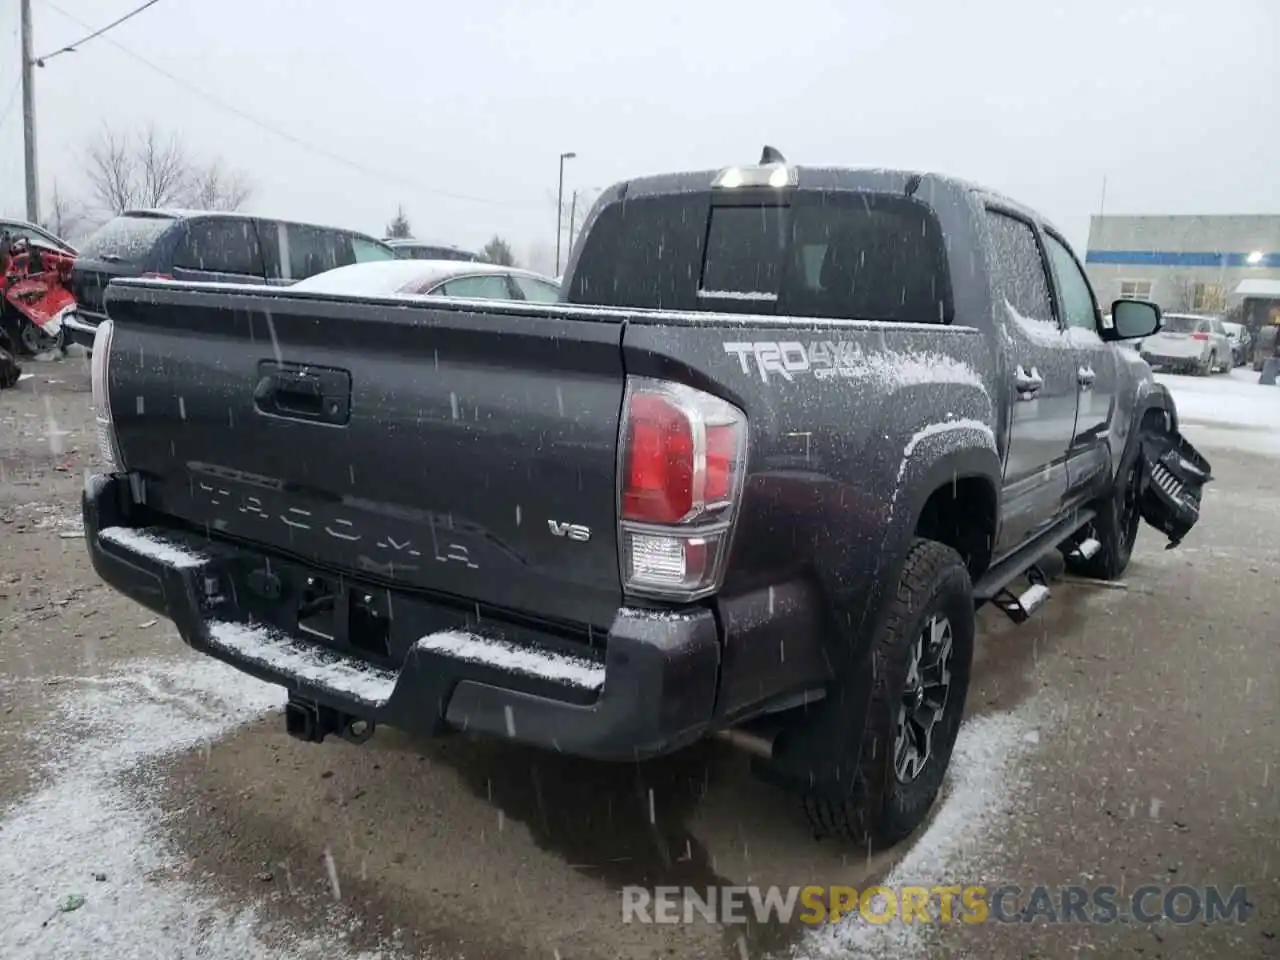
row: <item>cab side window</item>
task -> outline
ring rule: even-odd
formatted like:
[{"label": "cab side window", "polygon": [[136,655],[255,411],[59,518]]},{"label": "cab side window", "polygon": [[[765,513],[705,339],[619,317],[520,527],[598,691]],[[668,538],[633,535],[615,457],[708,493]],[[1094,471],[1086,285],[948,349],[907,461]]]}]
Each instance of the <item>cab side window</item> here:
[{"label": "cab side window", "polygon": [[1048,324],[1054,324],[1048,276],[1034,230],[1029,223],[996,210],[987,210],[987,223],[991,233],[990,268],[998,304],[1001,298],[1005,301],[1022,317]]},{"label": "cab side window", "polygon": [[1066,245],[1050,234],[1046,234],[1046,242],[1061,298],[1060,309],[1065,326],[1097,332],[1098,327],[1098,312],[1091,289],[1075,258]]}]

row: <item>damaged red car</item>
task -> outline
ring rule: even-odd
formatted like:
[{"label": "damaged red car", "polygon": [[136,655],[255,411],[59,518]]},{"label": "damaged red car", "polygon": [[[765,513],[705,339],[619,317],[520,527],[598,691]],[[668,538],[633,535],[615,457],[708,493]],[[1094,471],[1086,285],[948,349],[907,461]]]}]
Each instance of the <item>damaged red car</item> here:
[{"label": "damaged red car", "polygon": [[0,346],[20,357],[62,350],[65,340],[62,324],[65,317],[75,306],[75,299],[70,287],[70,278],[76,255],[75,249],[41,228],[23,222],[0,221]]}]

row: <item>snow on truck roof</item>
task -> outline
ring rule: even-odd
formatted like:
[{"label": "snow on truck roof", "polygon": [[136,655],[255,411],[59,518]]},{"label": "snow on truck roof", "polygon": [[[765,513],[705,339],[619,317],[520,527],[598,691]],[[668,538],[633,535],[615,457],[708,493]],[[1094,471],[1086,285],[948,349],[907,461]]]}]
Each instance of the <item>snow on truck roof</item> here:
[{"label": "snow on truck roof", "polygon": [[[1046,226],[1062,237],[1063,233],[1040,212],[990,187],[955,176],[933,172],[894,168],[795,164],[789,162],[785,165],[796,173],[799,189],[822,189],[838,191],[870,191],[910,194],[927,200],[930,193],[939,188],[978,197],[1020,213]],[[713,182],[724,168],[647,175],[619,182],[603,192],[597,202],[622,199],[627,196],[652,196],[709,190]],[[748,169],[754,163],[728,164]]]}]

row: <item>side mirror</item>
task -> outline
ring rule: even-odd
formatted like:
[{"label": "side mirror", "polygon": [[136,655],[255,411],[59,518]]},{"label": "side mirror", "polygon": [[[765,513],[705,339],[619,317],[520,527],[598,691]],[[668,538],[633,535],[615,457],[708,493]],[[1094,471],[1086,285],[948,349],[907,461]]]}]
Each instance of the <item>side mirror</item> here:
[{"label": "side mirror", "polygon": [[1121,299],[1113,302],[1111,312],[1112,324],[1101,330],[1102,339],[1109,341],[1117,341],[1144,338],[1157,332],[1162,324],[1162,315],[1159,306],[1149,301],[1129,299]]}]

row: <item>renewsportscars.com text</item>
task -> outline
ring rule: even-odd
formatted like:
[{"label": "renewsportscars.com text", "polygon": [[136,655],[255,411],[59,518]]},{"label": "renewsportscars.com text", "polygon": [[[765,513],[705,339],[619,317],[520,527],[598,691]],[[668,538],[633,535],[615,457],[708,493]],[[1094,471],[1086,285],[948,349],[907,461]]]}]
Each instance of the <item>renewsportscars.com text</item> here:
[{"label": "renewsportscars.com text", "polygon": [[1209,887],[1144,885],[1126,891],[1111,885],[1034,886],[945,885],[853,888],[844,886],[768,887],[753,886],[622,888],[622,922],[647,924],[740,923],[823,924],[858,919],[874,924],[1025,923],[1070,924],[1244,922],[1253,906],[1244,887]]}]

